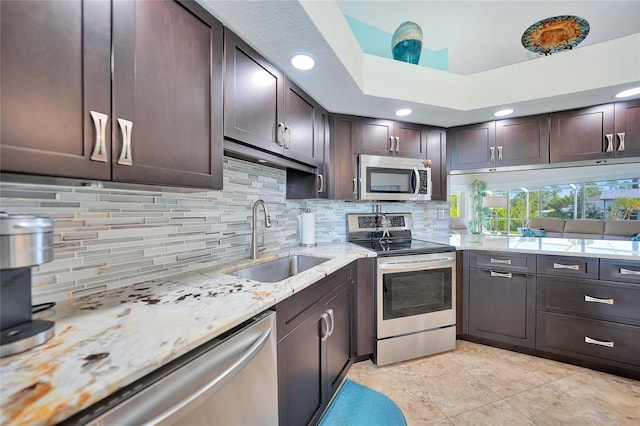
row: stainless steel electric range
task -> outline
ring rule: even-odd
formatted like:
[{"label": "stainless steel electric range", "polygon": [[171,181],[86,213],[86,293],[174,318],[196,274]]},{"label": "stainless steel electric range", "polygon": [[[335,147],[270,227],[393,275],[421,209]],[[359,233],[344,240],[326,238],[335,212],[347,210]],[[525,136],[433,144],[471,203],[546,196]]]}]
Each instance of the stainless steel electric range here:
[{"label": "stainless steel electric range", "polygon": [[347,214],[348,230],[348,241],[377,252],[376,307],[376,340],[374,361],[378,366],[455,349],[456,330],[455,323],[455,247],[448,245],[412,238],[413,221],[411,213],[378,213],[364,214]]}]

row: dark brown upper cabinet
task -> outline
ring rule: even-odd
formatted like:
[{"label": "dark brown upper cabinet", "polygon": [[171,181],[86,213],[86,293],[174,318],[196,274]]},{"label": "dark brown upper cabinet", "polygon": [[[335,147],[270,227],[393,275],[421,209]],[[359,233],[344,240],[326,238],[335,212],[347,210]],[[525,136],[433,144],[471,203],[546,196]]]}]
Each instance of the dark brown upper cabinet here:
[{"label": "dark brown upper cabinet", "polygon": [[551,162],[562,162],[588,160],[600,160],[613,158],[636,157],[640,156],[640,99],[560,112],[551,114]]},{"label": "dark brown upper cabinet", "polygon": [[[173,1],[151,2],[114,1],[113,6],[113,45],[114,53],[113,76],[113,119],[110,123],[113,137],[113,178],[118,181],[202,187],[222,189],[222,101],[223,28],[221,24],[194,2],[181,3]],[[127,139],[130,139],[131,162],[126,158]],[[128,129],[124,120],[131,121],[132,127]]]},{"label": "dark brown upper cabinet", "polygon": [[[612,158],[615,154],[613,148],[614,118],[614,104],[606,104],[587,108],[551,113],[550,159],[552,163]],[[612,142],[609,147],[607,141],[609,134]]]},{"label": "dark brown upper cabinet", "polygon": [[423,136],[423,131],[426,127],[421,125],[380,119],[366,118],[360,118],[359,123],[359,142],[357,150],[358,154],[381,155],[388,155],[416,158],[426,158]]},{"label": "dark brown upper cabinet", "polygon": [[55,2],[1,2],[2,30],[2,102],[1,169],[9,172],[125,182],[222,189],[222,25],[194,2],[114,2],[94,0]]},{"label": "dark brown upper cabinet", "polygon": [[253,146],[262,150],[278,154],[314,167],[318,165],[316,143],[315,110],[320,106],[257,52],[230,30],[225,29],[225,63],[224,136],[232,140]]},{"label": "dark brown upper cabinet", "polygon": [[0,1],[0,35],[2,56],[0,78],[0,169],[5,172],[110,180],[112,167],[109,162],[91,162],[96,134],[91,114],[92,110],[101,114],[95,118],[103,122],[104,149],[94,155],[111,159],[111,128],[103,121],[109,118],[111,103],[110,46],[111,22],[110,1],[87,1],[71,0],[62,2]]},{"label": "dark brown upper cabinet", "polygon": [[549,120],[548,115],[531,116],[495,121],[449,129],[448,142],[450,146],[451,170],[476,169],[539,164],[545,164],[549,162]]},{"label": "dark brown upper cabinet", "polygon": [[327,181],[329,199],[346,200],[353,200],[357,199],[357,158],[355,149],[358,130],[358,117],[346,115],[332,114],[330,119],[331,129],[330,157]]},{"label": "dark brown upper cabinet", "polygon": [[615,141],[614,151],[616,157],[640,157],[640,99],[630,101],[615,103],[615,135],[613,136]]},{"label": "dark brown upper cabinet", "polygon": [[431,160],[432,177],[432,193],[431,200],[436,201],[436,200],[447,201],[447,180],[446,157],[446,130],[441,128],[432,128],[430,127],[425,130],[426,154],[426,158]]}]

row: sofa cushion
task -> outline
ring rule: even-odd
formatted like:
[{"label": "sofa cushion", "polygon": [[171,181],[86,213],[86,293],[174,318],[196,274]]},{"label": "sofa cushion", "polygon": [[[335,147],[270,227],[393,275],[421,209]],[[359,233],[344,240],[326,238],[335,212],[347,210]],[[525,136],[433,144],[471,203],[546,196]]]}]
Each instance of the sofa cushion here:
[{"label": "sofa cushion", "polygon": [[545,229],[545,237],[562,237],[565,225],[565,220],[558,218],[530,218],[528,224],[528,229]]},{"label": "sofa cushion", "polygon": [[640,221],[636,220],[629,220],[619,221],[616,220],[612,221],[607,221],[605,225],[604,232],[604,239],[611,240],[609,239],[614,239],[618,240],[623,239],[631,239],[640,232]]},{"label": "sofa cushion", "polygon": [[563,235],[564,238],[600,239],[603,239],[603,235],[606,221],[589,219],[575,219],[573,220],[567,220],[565,224]]}]

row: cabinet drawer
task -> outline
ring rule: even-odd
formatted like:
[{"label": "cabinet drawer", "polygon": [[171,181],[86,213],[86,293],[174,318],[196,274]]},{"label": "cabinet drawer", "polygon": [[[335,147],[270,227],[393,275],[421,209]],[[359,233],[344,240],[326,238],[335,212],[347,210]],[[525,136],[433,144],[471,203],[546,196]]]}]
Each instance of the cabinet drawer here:
[{"label": "cabinet drawer", "polygon": [[605,280],[617,281],[640,284],[640,261],[631,261],[607,259],[600,259],[600,279]]},{"label": "cabinet drawer", "polygon": [[586,359],[592,357],[640,366],[640,327],[596,320],[543,312],[538,312],[537,319],[537,330],[536,349]]},{"label": "cabinet drawer", "polygon": [[470,251],[469,266],[475,268],[497,270],[518,272],[535,273],[536,269],[536,255],[532,254],[524,254],[500,252]]},{"label": "cabinet drawer", "polygon": [[537,274],[543,274],[559,276],[582,278],[598,279],[598,259],[592,258],[565,256],[556,256],[538,255],[537,264]]},{"label": "cabinet drawer", "polygon": [[300,292],[284,300],[276,305],[277,319],[277,330],[278,340],[280,340],[299,325],[307,318],[315,312],[316,305],[324,299],[329,297],[335,291],[353,280],[355,276],[355,262],[344,267],[321,280],[311,285]]},{"label": "cabinet drawer", "polygon": [[538,276],[537,309],[542,310],[584,316],[592,318],[638,325],[640,326],[640,286],[628,284],[589,280],[580,281],[570,278]]}]

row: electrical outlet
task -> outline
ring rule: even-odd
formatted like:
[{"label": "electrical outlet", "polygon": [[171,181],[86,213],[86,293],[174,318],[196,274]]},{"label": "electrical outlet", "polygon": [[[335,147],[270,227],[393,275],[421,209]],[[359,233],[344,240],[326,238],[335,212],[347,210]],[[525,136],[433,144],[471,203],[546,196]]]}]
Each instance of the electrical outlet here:
[{"label": "electrical outlet", "polygon": [[437,212],[437,217],[440,221],[441,220],[445,219],[445,210],[439,209]]},{"label": "electrical outlet", "polygon": [[426,208],[424,211],[423,209],[422,216],[423,220],[427,220],[428,218],[428,211]]}]

